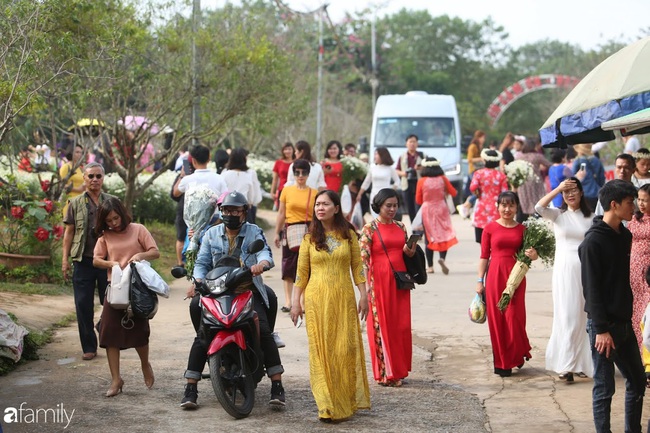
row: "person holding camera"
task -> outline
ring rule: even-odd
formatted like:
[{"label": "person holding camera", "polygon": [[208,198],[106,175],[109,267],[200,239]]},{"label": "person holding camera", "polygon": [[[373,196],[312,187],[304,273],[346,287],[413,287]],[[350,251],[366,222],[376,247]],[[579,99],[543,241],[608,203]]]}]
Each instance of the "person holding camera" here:
[{"label": "person holding camera", "polygon": [[343,165],[341,161],[342,150],[342,146],[340,142],[336,140],[332,140],[328,144],[325,152],[324,159],[321,163],[323,169],[326,185],[327,183],[327,189],[340,193],[343,175]]},{"label": "person holding camera", "polygon": [[418,209],[415,198],[417,183],[420,176],[421,165],[423,158],[422,152],[417,152],[418,142],[418,138],[415,134],[411,134],[406,139],[406,143],[407,151],[401,155],[396,164],[396,170],[401,179],[401,188],[404,202],[407,208],[411,222],[414,219]]}]

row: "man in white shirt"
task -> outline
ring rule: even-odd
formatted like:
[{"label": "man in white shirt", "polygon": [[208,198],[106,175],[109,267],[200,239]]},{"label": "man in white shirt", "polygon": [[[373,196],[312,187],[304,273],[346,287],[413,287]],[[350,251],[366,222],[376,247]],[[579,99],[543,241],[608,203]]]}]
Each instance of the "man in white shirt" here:
[{"label": "man in white shirt", "polygon": [[206,146],[200,145],[196,145],[190,149],[191,163],[195,170],[193,174],[185,173],[185,168],[181,169],[181,174],[175,184],[173,191],[173,196],[178,197],[190,189],[200,185],[205,185],[213,191],[218,196],[227,191],[227,186],[221,175],[208,169],[207,166],[209,160],[210,152]]}]

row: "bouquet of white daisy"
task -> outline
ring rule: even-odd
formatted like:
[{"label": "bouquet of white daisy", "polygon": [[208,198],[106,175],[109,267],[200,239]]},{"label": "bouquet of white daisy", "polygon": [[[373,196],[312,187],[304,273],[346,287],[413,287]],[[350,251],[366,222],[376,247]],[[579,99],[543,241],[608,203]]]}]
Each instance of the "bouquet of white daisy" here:
[{"label": "bouquet of white daisy", "polygon": [[535,178],[535,174],[532,165],[528,162],[524,160],[516,160],[511,162],[505,166],[505,173],[507,177],[508,182],[512,189],[515,190],[527,181]]},{"label": "bouquet of white daisy", "polygon": [[186,267],[188,276],[192,275],[195,262],[200,242],[199,235],[211,219],[215,209],[218,198],[211,189],[204,185],[200,185],[185,192],[185,201],[183,211],[183,217],[186,224],[189,229],[193,230],[194,235],[191,239],[188,247],[186,251]]}]

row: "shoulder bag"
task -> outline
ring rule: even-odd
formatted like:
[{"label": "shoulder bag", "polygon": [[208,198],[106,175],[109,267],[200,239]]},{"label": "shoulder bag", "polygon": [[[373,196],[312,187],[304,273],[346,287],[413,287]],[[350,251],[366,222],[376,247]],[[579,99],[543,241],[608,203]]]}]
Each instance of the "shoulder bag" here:
[{"label": "shoulder bag", "polygon": [[309,192],[306,207],[305,223],[296,223],[287,225],[285,229],[286,235],[286,240],[288,248],[292,251],[299,251],[302,241],[304,237],[308,230],[309,225],[309,205],[312,192],[312,188],[309,188]]},{"label": "shoulder bag", "polygon": [[386,248],[384,243],[379,229],[376,223],[374,225],[379,238],[392,270],[396,281],[397,288],[403,290],[413,290],[415,287],[415,281],[411,275],[407,272],[396,272],[391,262]]},{"label": "shoulder bag", "polygon": [[128,305],[127,310],[129,319],[133,318],[152,319],[156,314],[158,307],[158,299],[156,293],[150,290],[143,281],[136,267],[135,263],[130,263],[131,273],[130,296],[129,307]]}]

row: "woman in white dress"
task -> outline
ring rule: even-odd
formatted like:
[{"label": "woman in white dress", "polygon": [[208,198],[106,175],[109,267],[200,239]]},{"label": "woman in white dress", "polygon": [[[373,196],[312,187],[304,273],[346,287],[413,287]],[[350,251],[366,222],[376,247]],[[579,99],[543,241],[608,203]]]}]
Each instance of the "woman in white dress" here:
[{"label": "woman in white dress", "polygon": [[[552,191],[539,200],[534,209],[544,218],[553,222],[556,241],[556,248],[552,279],[552,291],[554,311],[551,336],[546,351],[546,369],[560,373],[560,379],[574,382],[574,374],[592,376],[593,368],[590,346],[586,329],[587,316],[584,307],[585,303],[581,278],[581,266],[577,250],[592,222],[592,212],[585,199],[581,182],[574,176],[563,181]],[[553,198],[561,193],[565,202],[560,209],[550,207]]]},{"label": "woman in white dress", "polygon": [[221,174],[227,186],[229,192],[237,191],[246,197],[250,206],[250,210],[247,214],[247,222],[255,225],[256,215],[256,207],[262,201],[261,186],[256,172],[247,166],[247,151],[242,148],[236,148],[231,151],[226,168]]},{"label": "woman in white dress", "polygon": [[[372,203],[373,198],[381,189],[388,188],[396,189],[401,182],[394,166],[394,162],[387,148],[379,148],[375,150],[374,159],[374,163],[371,167],[366,176],[357,195],[355,206],[359,205],[363,195],[372,184],[370,195],[370,203]],[[378,216],[375,212],[371,210],[374,219]]]},{"label": "woman in white dress", "polygon": [[[295,149],[295,160],[302,159],[309,161],[311,166],[308,178],[306,184],[310,188],[318,190],[323,190],[327,188],[327,184],[325,180],[324,173],[321,165],[314,162],[314,158],[312,157],[310,144],[303,140],[296,142]],[[293,162],[289,168],[287,180],[285,186],[290,186],[296,184],[293,172]]]}]

